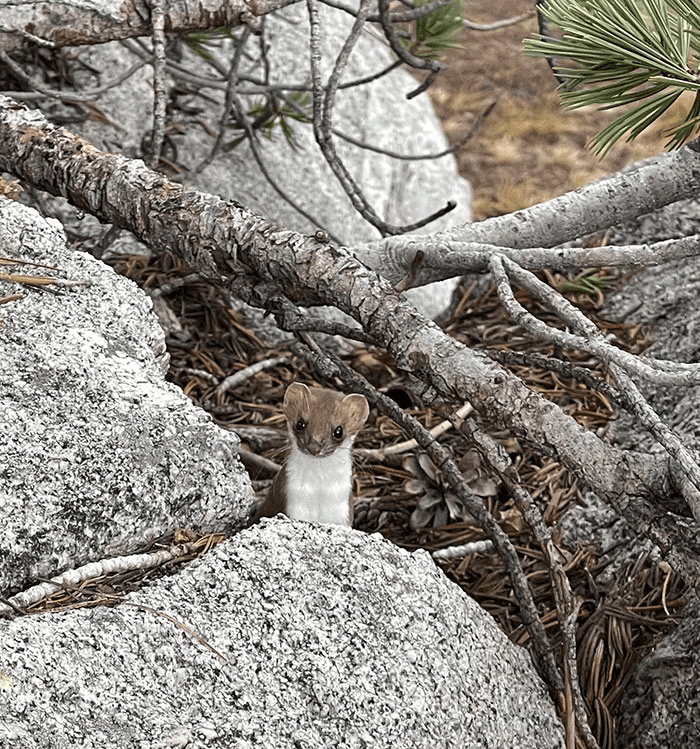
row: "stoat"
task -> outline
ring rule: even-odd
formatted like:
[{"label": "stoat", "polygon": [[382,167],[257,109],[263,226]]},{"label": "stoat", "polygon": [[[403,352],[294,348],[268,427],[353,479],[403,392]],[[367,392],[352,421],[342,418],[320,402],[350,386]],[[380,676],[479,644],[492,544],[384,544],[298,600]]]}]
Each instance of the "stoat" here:
[{"label": "stoat", "polygon": [[328,389],[310,388],[300,383],[292,383],[286,390],[282,410],[285,416],[289,435],[290,451],[267,496],[256,514],[256,518],[273,516],[281,512],[294,519],[351,526],[353,521],[351,448],[356,436],[368,417],[369,407],[366,398],[359,394],[345,395]]}]

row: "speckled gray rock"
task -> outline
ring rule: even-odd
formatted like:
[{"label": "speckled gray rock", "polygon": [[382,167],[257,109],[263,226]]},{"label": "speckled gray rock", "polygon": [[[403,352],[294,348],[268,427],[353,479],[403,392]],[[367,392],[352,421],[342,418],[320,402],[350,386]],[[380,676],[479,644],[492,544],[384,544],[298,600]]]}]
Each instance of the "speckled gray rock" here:
[{"label": "speckled gray rock", "polygon": [[87,254],[68,252],[58,222],[46,222],[31,209],[0,197],[0,254],[55,266],[56,270],[13,268],[15,272],[53,273],[58,277],[91,283],[52,293],[0,281],[0,297],[19,291],[22,298],[0,306],[0,587],[0,593],[91,560],[134,551],[181,526],[205,532],[235,527],[246,517],[253,498],[249,480],[237,458],[237,437],[219,428],[176,387],[164,381],[163,370],[167,362],[162,333],[152,313],[150,300],[131,282]]},{"label": "speckled gray rock", "polygon": [[638,666],[619,706],[619,726],[618,745],[620,749],[681,749],[700,746],[700,625],[700,607],[696,598],[691,600],[684,613],[684,620],[678,628],[661,642]]},{"label": "speckled gray rock", "polygon": [[127,597],[128,605],[0,621],[0,710],[0,746],[21,746],[25,749],[151,749],[174,746],[201,749],[364,747],[382,748],[545,749],[564,746],[561,724],[526,652],[511,643],[483,610],[443,576],[425,552],[410,555],[384,539],[333,526],[319,526],[277,518],[245,530],[176,574]]}]

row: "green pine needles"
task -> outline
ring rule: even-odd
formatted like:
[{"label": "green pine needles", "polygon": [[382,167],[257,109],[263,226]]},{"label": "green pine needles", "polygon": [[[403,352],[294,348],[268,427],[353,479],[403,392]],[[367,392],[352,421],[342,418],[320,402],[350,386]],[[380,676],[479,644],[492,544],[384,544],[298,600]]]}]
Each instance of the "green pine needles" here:
[{"label": "green pine needles", "polygon": [[[451,49],[460,49],[464,43],[458,38],[464,27],[463,21],[464,7],[463,0],[453,0],[448,4],[437,8],[429,14],[418,20],[415,25],[415,38],[412,43],[407,43],[413,53],[419,56],[437,60],[441,52]],[[417,0],[414,4],[416,8],[427,4],[430,0]]]},{"label": "green pine needles", "polygon": [[626,134],[629,142],[656,120],[686,91],[694,92],[695,97],[683,121],[670,131],[669,148],[676,148],[683,144],[700,129],[700,77],[697,68],[700,51],[700,6],[693,0],[548,0],[541,12],[563,32],[562,37],[524,41],[525,54],[555,58],[555,71],[564,81],[560,89],[563,103],[572,109],[594,104],[605,110],[634,104],[593,138],[593,150],[600,155],[607,153],[613,144]]}]

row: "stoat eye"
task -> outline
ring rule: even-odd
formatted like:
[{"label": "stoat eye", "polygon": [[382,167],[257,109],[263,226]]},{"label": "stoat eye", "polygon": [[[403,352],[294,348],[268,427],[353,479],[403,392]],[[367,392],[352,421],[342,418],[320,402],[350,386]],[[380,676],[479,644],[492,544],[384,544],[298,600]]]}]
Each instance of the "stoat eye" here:
[{"label": "stoat eye", "polygon": [[295,427],[296,431],[302,431],[306,428],[307,424],[306,420],[305,420],[301,417],[299,417],[295,423]]},{"label": "stoat eye", "polygon": [[337,426],[333,429],[332,434],[334,439],[338,440],[342,440],[344,435],[344,431],[342,426]]}]

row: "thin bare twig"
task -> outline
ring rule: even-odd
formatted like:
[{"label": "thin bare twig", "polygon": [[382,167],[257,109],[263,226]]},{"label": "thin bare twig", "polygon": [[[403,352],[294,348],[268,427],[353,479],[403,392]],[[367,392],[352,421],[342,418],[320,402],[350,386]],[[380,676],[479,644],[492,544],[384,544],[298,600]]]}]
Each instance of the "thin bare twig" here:
[{"label": "thin bare twig", "polygon": [[[261,425],[254,425],[242,423],[233,423],[228,425],[231,430],[235,432],[245,441],[251,444],[256,451],[261,452],[274,446],[278,446],[284,437],[284,434],[278,429]],[[213,405],[210,410],[214,410],[217,407]]]},{"label": "thin bare twig", "polygon": [[678,479],[674,470],[669,473],[674,481],[676,488],[688,504],[696,520],[700,520],[700,470],[697,453],[687,448],[677,434],[665,424],[646,400],[624,369],[611,362],[608,368],[620,392],[624,394],[624,406],[638,419],[640,423],[668,453],[678,463],[684,478]]},{"label": "thin bare twig", "polygon": [[454,209],[457,204],[450,200],[446,206],[427,217],[413,224],[404,226],[393,226],[382,220],[366,199],[359,186],[350,174],[337,153],[332,138],[332,112],[336,94],[342,74],[345,69],[351,52],[358,40],[371,6],[371,0],[362,0],[353,26],[336,60],[327,85],[323,86],[320,69],[321,63],[320,20],[316,0],[307,0],[310,21],[311,73],[313,88],[313,119],[314,135],[324,157],[356,209],[366,220],[377,228],[383,236],[405,233],[422,227]]},{"label": "thin bare twig", "polygon": [[[364,458],[380,462],[389,456],[396,455],[416,449],[419,445],[415,439],[410,439],[396,444],[381,448],[373,449],[367,449],[355,448],[354,453]],[[454,427],[455,423],[460,421],[470,414],[473,410],[472,404],[467,403],[460,407],[451,418],[443,421],[428,431],[435,440],[450,429]]]},{"label": "thin bare twig", "polygon": [[194,176],[201,173],[213,160],[221,149],[233,107],[233,99],[237,92],[239,77],[238,71],[244,45],[250,34],[250,28],[246,26],[242,33],[241,38],[237,40],[234,53],[228,73],[226,87],[225,99],[219,124],[219,128],[215,142],[207,155],[193,171]]},{"label": "thin bare twig", "polygon": [[254,132],[248,120],[239,97],[234,95],[232,99],[232,106],[238,122],[243,128],[247,136],[249,146],[260,171],[273,189],[295,210],[317,227],[322,227],[335,244],[342,244],[341,240],[334,234],[321,222],[295,201],[279,184],[269,171],[264,161]]},{"label": "thin bare twig", "polygon": [[[564,557],[555,545],[549,528],[529,493],[522,485],[510,458],[505,450],[489,435],[478,428],[472,419],[464,424],[462,431],[478,446],[483,457],[503,482],[514,500],[523,518],[530,528],[542,551],[548,568],[553,595],[561,628],[565,664],[564,673],[567,690],[573,698],[575,720],[578,731],[588,749],[598,749],[598,745],[590,730],[578,675],[576,655],[576,620],[580,604],[573,592],[564,568]],[[568,736],[569,745],[574,746],[573,736]]]},{"label": "thin bare twig", "polygon": [[398,232],[391,229],[377,214],[364,196],[361,190],[338,156],[331,135],[332,113],[336,91],[351,51],[358,40],[371,6],[370,0],[363,0],[352,28],[336,60],[327,87],[323,86],[321,74],[321,24],[316,0],[307,0],[310,25],[310,41],[311,53],[310,58],[313,93],[313,126],[315,138],[324,157],[350,199],[354,207],[366,220],[379,229],[383,236]]},{"label": "thin bare twig", "polygon": [[[238,454],[241,460],[246,467],[255,469],[258,471],[264,471],[274,476],[280,470],[281,466],[277,463],[262,456],[241,447],[239,447]],[[235,424],[231,428],[233,432],[239,433]],[[258,478],[257,475],[253,478]]]},{"label": "thin bare twig", "polygon": [[[430,2],[401,11],[396,11],[389,14],[388,18],[391,24],[398,23],[409,22],[422,19],[436,10],[442,7],[449,5],[453,0],[430,0]],[[368,20],[371,22],[381,22],[381,13],[379,14],[370,16]]]},{"label": "thin bare twig", "polygon": [[273,315],[279,327],[284,330],[295,333],[310,332],[316,332],[328,335],[339,336],[362,343],[368,344],[372,343],[372,338],[359,327],[352,327],[343,323],[323,318],[303,312],[285,296],[275,290],[268,298],[265,307],[267,312]]},{"label": "thin bare twig", "polygon": [[150,5],[153,45],[153,57],[152,61],[153,71],[154,105],[154,114],[152,135],[148,151],[147,164],[153,169],[157,169],[160,159],[165,134],[167,102],[168,96],[166,74],[166,61],[164,24],[165,24],[165,0],[152,0]]},{"label": "thin bare twig", "polygon": [[[503,256],[495,255],[491,265],[500,300],[513,320],[537,337],[571,348],[578,348],[593,354],[606,363],[627,408],[638,418],[640,422],[679,464],[687,481],[676,481],[677,488],[688,503],[695,518],[700,521],[700,468],[696,457],[682,442],[672,429],[663,423],[659,416],[647,402],[629,375],[630,371],[637,373],[652,369],[638,361],[636,357],[608,344],[594,323],[550,287]],[[579,334],[570,333],[553,328],[538,320],[515,300],[509,285],[508,274],[513,275],[519,283],[527,288]],[[674,374],[652,370],[654,382],[670,377],[696,381],[700,374],[696,369],[692,372]]]},{"label": "thin bare twig", "polygon": [[[122,74],[104,84],[98,88],[85,90],[76,93],[60,91],[44,86],[26,74],[22,67],[15,62],[5,51],[0,50],[0,61],[6,65],[19,80],[39,94],[45,96],[68,102],[81,102],[94,98],[119,85],[144,66],[145,62],[139,62],[133,65]],[[17,92],[11,91],[6,94],[15,97],[26,92]]]},{"label": "thin bare twig", "polygon": [[603,380],[586,367],[575,365],[570,362],[535,352],[522,352],[507,350],[498,350],[490,349],[485,352],[488,356],[501,364],[510,365],[514,364],[534,367],[553,372],[563,377],[573,379],[602,394],[612,406],[620,402],[620,393],[608,383]]},{"label": "thin bare twig", "polygon": [[446,67],[438,61],[413,55],[403,46],[399,37],[392,25],[391,16],[389,10],[389,0],[378,0],[379,17],[382,29],[394,53],[406,64],[415,69],[422,69],[430,71],[423,83],[407,95],[408,100],[413,98],[424,91],[432,84],[439,73]]},{"label": "thin bare twig", "polygon": [[53,578],[49,581],[34,586],[12,597],[4,604],[0,604],[0,616],[10,614],[18,608],[24,609],[52,595],[59,590],[67,586],[75,586],[86,580],[106,575],[134,570],[143,570],[155,567],[177,558],[191,554],[195,551],[195,543],[186,543],[172,546],[166,549],[140,554],[121,556],[90,563],[76,569],[67,571]]},{"label": "thin bare twig", "polygon": [[493,550],[493,543],[489,540],[472,541],[465,544],[446,547],[432,552],[432,557],[437,560],[447,560],[475,554],[488,552]]},{"label": "thin bare twig", "polygon": [[175,375],[179,377],[181,376],[194,377],[202,380],[212,386],[217,386],[219,382],[219,378],[206,370],[190,367],[172,367],[170,371]]},{"label": "thin bare twig", "polygon": [[[549,286],[502,254],[492,254],[489,264],[501,302],[511,318],[538,339],[552,342],[561,347],[588,352],[607,364],[615,363],[631,374],[657,384],[676,385],[687,385],[700,383],[700,364],[680,364],[673,362],[663,362],[663,369],[659,360],[645,359],[624,351],[608,343],[593,322],[580,313],[571,303]],[[515,298],[510,287],[509,275],[545,303],[568,325],[576,326],[582,333],[576,334],[554,328],[539,320],[525,309]]]},{"label": "thin bare twig", "polygon": [[[392,23],[407,22],[424,18],[435,10],[450,4],[454,0],[432,0],[423,6],[413,7],[409,7],[407,10],[391,13],[389,17]],[[356,18],[358,13],[357,9],[344,3],[339,0],[320,0],[323,4],[342,11]],[[367,19],[370,22],[375,23],[380,21],[380,15],[369,15]]]},{"label": "thin bare twig", "polygon": [[[265,95],[275,92],[290,92],[294,91],[303,92],[313,92],[313,85],[305,83],[277,83],[266,82],[251,75],[241,75],[239,79],[251,85],[239,85],[237,90],[240,95]],[[196,75],[172,61],[168,61],[168,69],[173,77],[194,85],[200,88],[211,88],[225,91],[227,84],[226,78],[208,78]],[[386,67],[375,73],[337,85],[339,90],[360,86],[374,81],[386,75],[401,65],[401,61],[394,61]]]},{"label": "thin bare twig", "polygon": [[170,278],[167,282],[161,282],[157,289],[153,289],[150,293],[155,296],[157,295],[161,296],[170,293],[187,285],[203,281],[201,277],[198,273],[189,273],[183,276]]},{"label": "thin bare twig", "polygon": [[40,37],[22,29],[11,28],[4,26],[0,26],[0,32],[6,34],[20,36],[25,40],[37,45],[50,48],[54,48],[56,47],[55,43],[42,37]]},{"label": "thin bare twig", "polygon": [[355,138],[334,128],[332,130],[333,133],[342,139],[365,150],[368,150],[385,155],[396,159],[408,161],[421,160],[434,160],[455,153],[467,144],[476,133],[485,120],[495,107],[497,101],[493,100],[479,115],[476,121],[472,126],[467,134],[454,144],[448,148],[436,153],[420,154],[413,155],[396,152],[392,150],[374,146],[366,142]]},{"label": "thin bare twig", "polygon": [[233,374],[225,378],[216,388],[216,395],[222,395],[237,387],[244,382],[262,371],[279,366],[289,364],[290,358],[282,356],[264,359],[244,368]]}]

